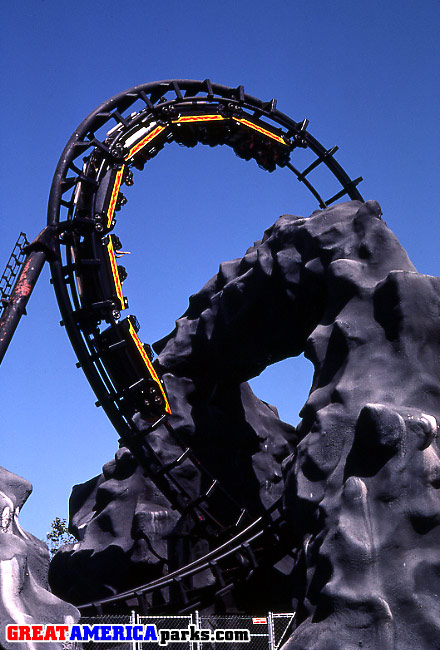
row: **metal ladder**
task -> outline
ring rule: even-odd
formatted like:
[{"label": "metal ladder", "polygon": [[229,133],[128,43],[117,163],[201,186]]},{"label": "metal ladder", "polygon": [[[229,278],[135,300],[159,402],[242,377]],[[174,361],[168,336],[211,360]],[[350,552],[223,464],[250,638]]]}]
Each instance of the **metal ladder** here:
[{"label": "metal ladder", "polygon": [[24,262],[26,255],[25,248],[29,243],[25,233],[21,232],[13,248],[12,252],[1,277],[0,282],[0,316],[5,309],[9,301],[15,282]]}]

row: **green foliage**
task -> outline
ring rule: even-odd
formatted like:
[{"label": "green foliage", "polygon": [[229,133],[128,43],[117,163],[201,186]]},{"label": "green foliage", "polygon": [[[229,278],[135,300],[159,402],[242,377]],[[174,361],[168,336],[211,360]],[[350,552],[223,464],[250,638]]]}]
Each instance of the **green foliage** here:
[{"label": "green foliage", "polygon": [[66,519],[58,517],[51,523],[51,528],[46,537],[46,542],[49,548],[51,560],[62,545],[67,544],[72,544],[76,542],[75,537],[68,531],[68,527]]}]

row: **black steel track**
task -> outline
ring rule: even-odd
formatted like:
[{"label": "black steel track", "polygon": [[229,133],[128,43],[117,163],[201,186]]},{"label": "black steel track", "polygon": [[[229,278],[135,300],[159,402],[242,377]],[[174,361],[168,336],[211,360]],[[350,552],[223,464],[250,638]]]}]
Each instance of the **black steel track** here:
[{"label": "black steel track", "polygon": [[[255,159],[259,166],[269,171],[285,166],[311,192],[322,209],[344,196],[354,200],[363,200],[357,188],[361,178],[351,179],[334,158],[337,147],[326,149],[307,130],[308,120],[297,122],[276,109],[276,100],[264,102],[244,92],[243,85],[235,89],[205,81],[169,80],[137,86],[116,95],[99,106],[79,125],[66,145],[56,169],[49,198],[47,230],[52,239],[52,279],[65,327],[81,366],[102,407],[118,433],[122,444],[129,448],[174,507],[183,514],[191,516],[198,532],[218,548],[198,561],[136,590],[93,604],[96,609],[137,598],[140,608],[147,610],[147,594],[177,587],[182,595],[182,610],[231,588],[233,581],[244,579],[255,567],[258,545],[265,535],[273,535],[280,522],[264,514],[252,524],[250,514],[237,503],[199,461],[187,441],[180,439],[168,420],[170,411],[164,388],[136,334],[136,318],[120,319],[125,303],[121,291],[123,272],[116,264],[118,238],[114,236],[115,214],[124,206],[125,198],[119,188],[133,183],[133,169],[140,169],[168,143],[175,141],[186,146],[227,144],[243,159]],[[181,450],[174,462],[164,464],[148,442],[148,434],[163,425]],[[203,491],[194,498],[179,481],[178,470],[183,462],[191,462],[199,475]],[[325,200],[311,180],[317,167],[326,169],[338,185],[334,194]],[[213,576],[212,586],[203,594],[190,596],[184,584],[193,574],[208,570]],[[296,150],[309,150],[313,160],[300,170],[296,160]],[[139,411],[150,423],[149,430],[140,431],[133,417]]]},{"label": "black steel track", "polygon": [[[150,613],[157,609],[162,613],[182,614],[202,608],[222,598],[236,586],[239,581],[249,580],[255,572],[270,563],[275,562],[288,553],[284,540],[284,521],[281,509],[281,505],[278,501],[268,511],[239,533],[204,556],[171,573],[149,583],[116,595],[85,603],[78,606],[83,616],[98,614],[125,609],[136,608],[142,613]],[[192,584],[194,577],[205,572],[210,574],[205,588],[194,588]],[[154,604],[153,595],[160,595],[160,604]]]}]

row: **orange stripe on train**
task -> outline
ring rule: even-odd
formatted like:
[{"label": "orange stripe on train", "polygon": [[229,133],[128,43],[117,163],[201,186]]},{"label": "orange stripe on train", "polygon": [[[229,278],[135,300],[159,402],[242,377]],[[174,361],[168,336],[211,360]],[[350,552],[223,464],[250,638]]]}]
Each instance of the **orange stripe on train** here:
[{"label": "orange stripe on train", "polygon": [[149,371],[151,376],[158,385],[164,398],[165,402],[165,411],[171,415],[171,409],[167,397],[155,370],[151,363],[151,362],[146,353],[141,342],[136,333],[130,321],[129,321],[129,331]]},{"label": "orange stripe on train", "polygon": [[121,310],[125,309],[121,283],[117,266],[116,258],[111,237],[109,237],[109,242],[107,246],[108,251],[110,260],[113,277],[116,290],[117,296],[120,302]]},{"label": "orange stripe on train", "polygon": [[176,120],[171,121],[174,123],[202,122],[213,121],[220,121],[226,119],[222,115],[216,114],[211,115],[191,116],[184,116],[180,117]]},{"label": "orange stripe on train", "polygon": [[130,158],[143,148],[163,131],[167,128],[163,126],[157,126],[153,131],[148,134],[135,145],[131,148],[128,154],[125,158],[126,161]]},{"label": "orange stripe on train", "polygon": [[107,214],[108,219],[107,224],[107,228],[110,228],[113,217],[115,210],[118,195],[119,191],[122,181],[125,165],[123,165],[116,175],[109,206]]},{"label": "orange stripe on train", "polygon": [[262,127],[259,126],[250,121],[243,118],[233,118],[237,121],[247,126],[280,143],[287,146],[287,144],[283,138]]}]

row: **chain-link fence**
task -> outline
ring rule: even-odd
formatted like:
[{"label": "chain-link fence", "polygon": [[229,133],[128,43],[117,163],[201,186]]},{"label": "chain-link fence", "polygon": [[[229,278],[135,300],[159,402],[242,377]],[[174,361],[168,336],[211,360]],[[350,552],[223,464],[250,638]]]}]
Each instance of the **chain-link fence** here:
[{"label": "chain-link fence", "polygon": [[270,613],[268,617],[271,633],[270,650],[278,650],[288,639],[290,634],[293,630],[295,615],[294,613]]},{"label": "chain-link fence", "polygon": [[[95,625],[128,626],[138,626],[142,630],[153,629],[156,640],[153,645],[166,648],[168,643],[171,650],[254,650],[279,650],[289,637],[292,630],[295,616],[293,613],[269,613],[265,616],[255,617],[240,614],[206,615],[197,612],[184,616],[144,616],[133,613],[124,615],[106,615],[82,618],[78,624],[91,628]],[[141,640],[135,640],[140,635],[132,633],[126,636],[121,627],[119,638],[126,638],[126,640],[102,641],[90,640],[74,641],[63,644],[63,650],[151,650],[153,638]]]},{"label": "chain-link fence", "polygon": [[[191,624],[194,624],[193,615],[177,616],[138,616],[139,624],[146,625],[155,625],[158,637],[165,634],[165,630],[170,632],[168,642],[172,639],[171,631],[187,630]],[[189,641],[184,641],[180,642],[172,641],[171,650],[196,650],[194,642]],[[149,642],[145,643],[139,642],[137,650],[150,650],[151,645]]]},{"label": "chain-link fence", "polygon": [[[246,642],[245,648],[251,650],[266,650],[270,648],[269,639],[269,627],[267,617],[259,617],[259,618],[242,615],[233,615],[204,616],[200,615],[200,628],[208,628],[214,632],[217,630],[229,630],[232,632],[235,630],[247,630],[249,633],[249,646]],[[237,650],[237,640],[233,638],[230,641],[226,640],[221,642],[220,646],[221,650]],[[212,643],[203,644],[201,650],[214,650],[217,641]],[[227,635],[222,635],[227,639]],[[234,637],[231,633],[229,636]]]},{"label": "chain-link fence", "polygon": [[[137,644],[133,641],[110,642],[100,641],[97,642],[93,641],[70,641],[62,644],[64,650],[137,650]],[[136,625],[138,617],[133,611],[131,614],[111,615],[103,615],[92,617],[84,617],[79,620],[79,625],[87,625],[91,627],[95,625]]]}]

